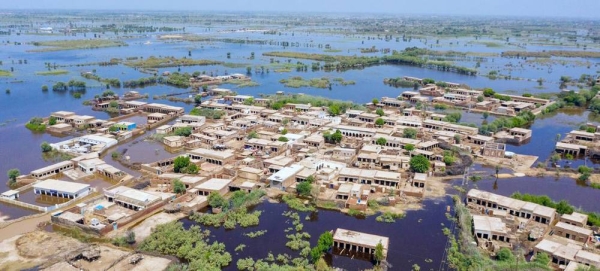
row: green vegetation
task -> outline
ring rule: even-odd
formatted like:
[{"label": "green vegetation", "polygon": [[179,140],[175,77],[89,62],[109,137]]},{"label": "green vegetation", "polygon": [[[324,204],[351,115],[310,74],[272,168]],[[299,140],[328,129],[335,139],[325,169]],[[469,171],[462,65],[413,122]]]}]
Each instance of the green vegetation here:
[{"label": "green vegetation", "polygon": [[9,186],[15,185],[17,177],[20,176],[20,172],[19,169],[14,168],[7,171],[7,176],[9,179]]},{"label": "green vegetation", "polygon": [[325,142],[330,143],[336,144],[341,142],[343,138],[343,136],[340,130],[336,130],[332,135],[329,131],[324,132],[323,135]]},{"label": "green vegetation", "polygon": [[194,108],[190,111],[189,115],[199,116],[203,116],[207,118],[208,119],[219,119],[223,117],[226,113],[222,110],[215,110],[203,108]]},{"label": "green vegetation", "polygon": [[[498,257],[498,261],[493,261],[486,255],[482,254],[477,246],[472,233],[472,218],[468,210],[461,202],[459,196],[454,196],[457,224],[459,231],[456,237],[448,231],[448,237],[450,241],[450,247],[448,251],[447,260],[451,268],[458,270],[482,270],[486,271],[499,270],[551,270],[548,266],[550,260],[539,253],[534,261],[527,262],[522,255],[514,255],[509,251],[500,251]],[[517,266],[517,260],[519,263]]]},{"label": "green vegetation", "polygon": [[268,106],[269,107],[276,110],[281,109],[284,105],[289,103],[296,104],[310,104],[315,107],[329,107],[330,114],[335,115],[339,115],[346,112],[346,110],[351,109],[356,109],[360,110],[364,109],[364,107],[355,103],[348,101],[333,100],[328,98],[318,96],[304,95],[295,94],[290,96],[278,95],[270,95],[266,97],[272,101]]},{"label": "green vegetation", "polygon": [[199,170],[198,166],[190,161],[190,158],[186,156],[180,156],[174,159],[174,172],[177,173],[197,174]]},{"label": "green vegetation", "polygon": [[385,122],[382,118],[378,118],[377,120],[376,118],[375,124],[380,127],[384,125],[385,123]]},{"label": "green vegetation", "polygon": [[256,238],[262,236],[267,233],[267,230],[260,230],[258,231],[257,231],[246,233],[244,235],[250,238]]},{"label": "green vegetation", "polygon": [[476,75],[477,71],[469,68],[457,66],[447,62],[433,60],[429,60],[425,57],[436,53],[427,49],[411,47],[401,51],[393,51],[391,55],[387,55],[380,57],[352,56],[319,54],[313,54],[297,52],[271,52],[263,53],[264,56],[268,56],[288,58],[304,59],[327,62],[319,67],[326,71],[333,71],[331,70],[341,71],[351,69],[361,69],[365,67],[382,64],[389,64],[415,66],[443,71],[447,71],[470,75]]},{"label": "green vegetation", "polygon": [[569,57],[580,58],[600,58],[600,52],[590,51],[582,51],[560,50],[548,50],[542,52],[520,51],[506,51],[501,53],[501,57],[514,57],[518,58],[535,57],[540,58],[561,57],[566,57],[571,58]]},{"label": "green vegetation", "polygon": [[94,73],[88,72],[83,72],[82,71],[81,76],[87,79],[94,80],[101,83],[106,84],[108,89],[108,86],[112,87],[119,88],[121,87],[121,83],[119,79],[117,78],[103,78]]},{"label": "green vegetation", "polygon": [[202,231],[199,226],[191,226],[189,230],[185,230],[182,223],[176,222],[156,226],[151,235],[144,240],[138,248],[143,251],[152,252],[175,256],[188,262],[190,270],[219,270],[228,265],[231,261],[231,256],[225,249],[225,244],[216,242],[209,243],[210,232],[206,230]]},{"label": "green vegetation", "polygon": [[191,135],[192,133],[192,128],[190,127],[178,127],[180,128],[176,128],[173,133],[177,136],[182,136],[187,137]]},{"label": "green vegetation", "polygon": [[410,166],[410,169],[414,172],[421,173],[425,173],[429,170],[430,166],[430,162],[425,156],[421,155],[416,155],[411,158],[409,162]]},{"label": "green vegetation", "polygon": [[461,119],[462,115],[460,112],[455,112],[447,115],[446,116],[444,119],[444,121],[452,123],[459,123]]},{"label": "green vegetation", "polygon": [[415,129],[411,128],[407,128],[403,130],[403,137],[405,138],[416,139],[418,131]]},{"label": "green vegetation", "polygon": [[247,210],[250,206],[257,204],[265,193],[263,190],[257,190],[249,193],[238,191],[234,192],[228,201],[217,193],[211,193],[209,196],[209,205],[214,208],[221,208],[222,212],[215,214],[194,214],[189,218],[195,221],[206,226],[218,227],[223,226],[227,229],[234,229],[238,225],[245,227],[255,226],[259,224],[259,218],[261,214],[261,211],[255,211],[249,214]]},{"label": "green vegetation", "polygon": [[127,43],[120,41],[113,40],[93,39],[76,39],[72,40],[45,41],[33,42],[31,45],[45,47],[47,48],[39,49],[29,50],[29,52],[46,52],[67,50],[88,49],[93,49],[111,47],[116,47],[127,46]]},{"label": "green vegetation", "polygon": [[304,204],[304,202],[300,199],[292,195],[287,194],[282,196],[282,200],[292,209],[299,211],[305,212],[308,211],[314,211],[315,207],[310,204]]},{"label": "green vegetation", "polygon": [[163,57],[156,57],[152,56],[145,59],[128,60],[124,64],[131,67],[140,68],[162,68],[169,67],[192,66],[218,65],[223,63],[219,61],[207,60],[203,60],[187,58]]},{"label": "green vegetation", "polygon": [[13,73],[9,71],[5,70],[1,70],[0,68],[0,77],[12,77],[13,75]]},{"label": "green vegetation", "polygon": [[175,179],[174,181],[173,179],[173,189],[174,193],[179,194],[183,194],[186,192],[186,188],[184,183],[180,180],[179,179]]},{"label": "green vegetation", "polygon": [[299,76],[293,76],[295,77],[291,77],[288,79],[281,79],[279,82],[283,84],[287,87],[297,88],[304,87],[327,88],[331,88],[331,83],[328,78],[324,77],[320,78],[315,78],[307,80]]},{"label": "green vegetation", "polygon": [[381,137],[377,139],[376,142],[377,145],[384,146],[387,144],[387,140],[385,138]]},{"label": "green vegetation", "polygon": [[417,89],[421,86],[420,85],[419,83],[405,80],[403,78],[399,77],[397,78],[385,78],[384,80],[384,84],[387,84],[391,86],[397,87],[408,88],[412,88]]},{"label": "green vegetation", "polygon": [[67,74],[70,72],[67,70],[50,70],[48,71],[43,71],[37,72],[34,74],[38,75],[45,76],[49,76],[62,75]]},{"label": "green vegetation", "polygon": [[296,190],[299,196],[307,197],[311,195],[312,187],[311,183],[307,181],[305,181],[298,183],[296,186]]},{"label": "green vegetation", "polygon": [[311,257],[313,263],[315,263],[320,259],[323,254],[324,253],[328,251],[333,245],[333,236],[331,232],[327,231],[323,233],[322,233],[319,238],[317,244],[317,246],[313,247],[310,253]]},{"label": "green vegetation", "polygon": [[31,119],[30,120],[26,125],[26,128],[34,132],[44,132],[46,129],[46,124],[44,124],[43,119],[38,117],[35,117]]},{"label": "green vegetation", "polygon": [[504,117],[495,119],[492,123],[481,125],[479,128],[479,134],[486,135],[490,133],[494,133],[501,130],[505,128],[508,129],[516,127],[524,127],[532,123],[535,119],[535,115],[529,111],[523,111],[525,112],[520,112],[517,116],[513,117]]},{"label": "green vegetation", "polygon": [[396,218],[400,219],[404,217],[404,215],[402,214],[396,214],[389,212],[385,212],[380,215],[376,217],[376,221],[380,222],[393,223],[394,223]]},{"label": "green vegetation", "polygon": [[42,152],[46,153],[51,151],[53,149],[51,145],[48,142],[44,141],[43,143],[42,141],[40,148],[41,146]]},{"label": "green vegetation", "polygon": [[283,142],[288,142],[289,140],[288,138],[284,136],[280,136],[278,139],[278,141]]}]

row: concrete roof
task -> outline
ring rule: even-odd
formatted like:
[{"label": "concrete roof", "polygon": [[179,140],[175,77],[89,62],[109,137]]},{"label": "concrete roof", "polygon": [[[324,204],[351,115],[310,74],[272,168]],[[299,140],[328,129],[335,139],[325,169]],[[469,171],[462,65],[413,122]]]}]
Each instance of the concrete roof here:
[{"label": "concrete roof", "polygon": [[55,164],[44,167],[30,172],[32,173],[30,174],[35,174],[42,173],[48,171],[65,166],[73,164],[73,162],[68,160],[67,161],[63,161]]},{"label": "concrete roof", "polygon": [[269,177],[268,180],[273,181],[283,181],[299,173],[304,167],[300,165],[295,164],[288,167],[285,167],[280,170]]},{"label": "concrete roof", "polygon": [[565,214],[561,215],[561,218],[567,220],[582,223],[588,219],[588,215],[576,212],[571,213],[573,214]]},{"label": "concrete roof", "polygon": [[221,179],[213,178],[195,187],[197,189],[201,190],[205,190],[218,191],[229,185],[232,181],[233,180],[227,179]]},{"label": "concrete roof", "polygon": [[505,224],[500,218],[494,217],[483,216],[477,215],[473,215],[474,227],[475,231],[496,232],[505,234],[509,232],[508,231]]},{"label": "concrete roof", "polygon": [[61,192],[67,192],[65,193],[75,194],[90,187],[91,186],[87,184],[71,182],[51,179],[46,180],[41,182],[33,185],[34,188],[38,189],[53,190]]},{"label": "concrete roof", "polygon": [[131,188],[123,186],[120,186],[108,191],[120,196],[142,202],[152,202],[161,198],[157,196],[152,194],[151,194],[138,190]]},{"label": "concrete roof", "polygon": [[348,243],[359,244],[367,246],[372,248],[376,247],[378,243],[381,243],[385,251],[388,249],[389,242],[389,238],[387,237],[375,235],[359,232],[338,228],[335,232],[333,239],[337,241]]},{"label": "concrete roof", "polygon": [[593,233],[592,230],[584,228],[578,226],[572,225],[562,222],[558,222],[555,226],[555,228],[563,229],[571,231],[584,235],[590,235]]},{"label": "concrete roof", "polygon": [[63,212],[63,213],[59,215],[59,217],[73,222],[77,222],[77,221],[85,219],[83,215],[66,211],[68,212]]}]

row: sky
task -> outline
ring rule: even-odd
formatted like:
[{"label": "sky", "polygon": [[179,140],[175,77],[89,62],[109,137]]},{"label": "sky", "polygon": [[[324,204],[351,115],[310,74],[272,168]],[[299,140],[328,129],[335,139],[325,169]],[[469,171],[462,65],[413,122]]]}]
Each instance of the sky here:
[{"label": "sky", "polygon": [[454,15],[512,16],[555,17],[590,18],[599,20],[600,0],[360,0],[220,0],[99,0],[1,0],[0,9],[74,9],[97,10],[153,10],[166,11],[170,10],[199,11],[229,11],[272,12],[276,11],[293,12],[353,12],[413,14]]}]

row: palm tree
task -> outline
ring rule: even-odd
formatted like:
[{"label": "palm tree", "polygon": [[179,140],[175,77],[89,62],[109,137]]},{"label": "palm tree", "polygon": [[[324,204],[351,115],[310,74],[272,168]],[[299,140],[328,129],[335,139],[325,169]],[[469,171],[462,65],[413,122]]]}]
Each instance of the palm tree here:
[{"label": "palm tree", "polygon": [[501,166],[497,165],[495,167],[496,179],[498,179],[498,178],[500,167]]}]

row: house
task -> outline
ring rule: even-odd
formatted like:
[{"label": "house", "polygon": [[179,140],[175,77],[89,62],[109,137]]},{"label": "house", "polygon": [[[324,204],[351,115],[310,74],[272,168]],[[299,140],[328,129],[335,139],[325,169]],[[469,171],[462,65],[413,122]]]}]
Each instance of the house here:
[{"label": "house", "polygon": [[86,196],[90,193],[91,189],[90,185],[86,184],[65,181],[50,179],[34,184],[33,187],[34,193],[37,195],[41,195],[73,199]]},{"label": "house", "polygon": [[585,227],[587,224],[588,219],[588,215],[576,212],[571,213],[573,214],[565,214],[561,215],[560,219],[560,223],[561,222],[572,225],[581,227]]},{"label": "house", "polygon": [[510,242],[510,230],[502,220],[501,218],[495,217],[477,215],[473,215],[473,228],[475,236],[480,239],[489,240],[495,240],[505,242]]},{"label": "house", "polygon": [[296,174],[298,174],[304,167],[300,165],[290,165],[292,166],[282,168],[278,171],[272,175],[268,177],[269,185],[274,188],[278,188],[284,190],[291,186],[295,183]]},{"label": "house", "polygon": [[501,158],[505,157],[506,145],[502,143],[486,142],[485,143],[482,149],[482,155],[492,157]]},{"label": "house", "polygon": [[570,239],[583,243],[587,243],[591,239],[593,232],[592,230],[562,222],[558,222],[554,227],[554,234],[558,236],[564,237]]},{"label": "house", "polygon": [[484,208],[496,210],[507,211],[510,215],[527,219],[543,224],[551,224],[556,219],[557,214],[555,209],[537,204],[514,199],[507,197],[479,190],[475,189],[471,189],[467,194],[467,203]]},{"label": "house", "polygon": [[229,190],[229,186],[232,182],[234,180],[229,179],[225,179],[213,178],[195,187],[197,191],[198,195],[204,196],[208,196],[209,194],[213,192],[217,193],[221,195],[225,195]]},{"label": "house", "polygon": [[338,228],[335,232],[333,238],[333,245],[334,249],[352,251],[356,252],[365,253],[369,255],[374,254],[377,246],[381,244],[383,248],[383,255],[386,259],[389,246],[389,238],[387,237],[375,235]]},{"label": "house", "polygon": [[158,196],[148,193],[132,188],[124,186],[119,186],[109,190],[104,190],[104,196],[109,202],[113,202],[122,207],[137,211],[142,210],[156,203],[160,202],[162,198]]},{"label": "house", "polygon": [[185,137],[181,136],[168,136],[163,138],[163,143],[168,146],[172,148],[176,148],[183,147]]},{"label": "house", "polygon": [[221,151],[211,150],[200,148],[189,151],[187,155],[189,156],[192,161],[197,161],[206,162],[218,165],[225,165],[233,162],[235,157],[233,151],[229,150]]}]

